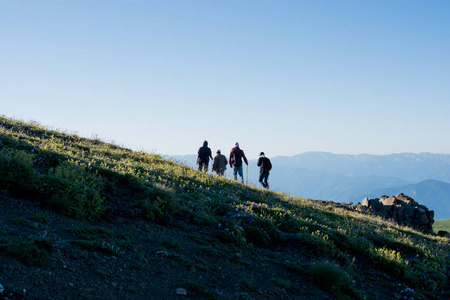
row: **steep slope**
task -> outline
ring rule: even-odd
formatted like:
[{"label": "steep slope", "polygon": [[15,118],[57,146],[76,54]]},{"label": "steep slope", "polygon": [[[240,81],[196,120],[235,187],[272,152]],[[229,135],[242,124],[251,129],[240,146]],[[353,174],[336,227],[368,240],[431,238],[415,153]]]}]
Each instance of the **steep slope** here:
[{"label": "steep slope", "polygon": [[0,296],[9,298],[66,299],[83,298],[100,299],[171,299],[183,294],[192,299],[322,299],[326,298],[353,299],[391,299],[405,296],[417,299],[448,299],[449,240],[399,226],[353,211],[353,206],[321,201],[308,200],[244,185],[198,172],[187,166],[147,153],[135,152],[109,144],[49,130],[42,126],[0,117],[0,257],[1,261]]}]

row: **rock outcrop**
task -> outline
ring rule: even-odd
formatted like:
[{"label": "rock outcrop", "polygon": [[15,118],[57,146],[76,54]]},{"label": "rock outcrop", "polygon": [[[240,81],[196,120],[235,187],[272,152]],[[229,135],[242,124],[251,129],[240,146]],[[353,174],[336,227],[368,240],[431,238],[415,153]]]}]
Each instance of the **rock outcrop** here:
[{"label": "rock outcrop", "polygon": [[437,234],[437,235],[441,237],[445,237],[450,238],[450,233],[448,231],[440,230],[439,230]]},{"label": "rock outcrop", "polygon": [[385,219],[389,219],[399,224],[421,230],[432,230],[432,225],[434,222],[434,211],[428,209],[427,207],[416,202],[412,198],[401,193],[396,196],[383,196],[380,198],[370,199],[366,197],[359,206],[359,210],[364,212],[368,211]]}]

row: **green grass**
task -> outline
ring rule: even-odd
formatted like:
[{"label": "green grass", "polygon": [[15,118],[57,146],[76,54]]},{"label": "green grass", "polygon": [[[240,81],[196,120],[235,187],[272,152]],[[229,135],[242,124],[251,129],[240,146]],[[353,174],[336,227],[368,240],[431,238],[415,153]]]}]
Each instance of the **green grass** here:
[{"label": "green grass", "polygon": [[18,261],[30,266],[41,266],[45,264],[48,260],[48,253],[44,250],[31,241],[20,238],[15,239],[10,239],[7,245],[6,254],[18,260]]},{"label": "green grass", "polygon": [[[449,239],[399,226],[369,215],[355,212],[350,205],[346,209],[323,205],[321,201],[301,198],[244,185],[223,178],[201,173],[193,169],[155,154],[136,152],[110,144],[50,130],[38,124],[32,124],[0,116],[0,190],[3,195],[35,201],[43,201],[54,211],[72,218],[92,222],[99,221],[119,207],[129,218],[170,227],[179,222],[186,222],[208,228],[215,243],[221,242],[240,251],[287,249],[306,252],[314,263],[284,262],[281,267],[295,274],[305,273],[309,267],[312,279],[319,288],[334,292],[339,299],[350,299],[359,296],[356,285],[350,284],[350,268],[358,274],[364,274],[368,270],[358,270],[353,261],[364,262],[364,266],[370,265],[370,272],[381,272],[390,278],[394,278],[403,286],[425,293],[439,295],[448,285],[445,279],[449,277]],[[94,227],[71,229],[78,237],[74,242],[87,249],[118,256],[124,252],[123,247],[112,241],[110,231]],[[48,254],[29,241],[15,240],[24,250],[8,244],[8,254],[27,264],[44,264]],[[184,252],[184,245],[176,239],[165,241],[163,246],[170,251]],[[291,289],[293,282],[278,275],[271,280],[281,289]],[[203,291],[214,299],[228,296],[223,290]],[[178,261],[190,268],[195,262],[179,254]],[[438,220],[434,228],[449,228],[450,220]],[[48,216],[43,212],[32,217],[42,223],[47,223]],[[321,285],[317,278],[324,275],[331,276],[326,286]],[[428,274],[427,279],[437,284],[424,285],[420,274]],[[220,253],[215,247],[204,247],[204,251]],[[191,282],[192,288],[204,290],[198,283]],[[253,285],[248,282],[244,284],[248,290]],[[359,276],[352,276],[351,280],[358,281]]]},{"label": "green grass", "polygon": [[288,289],[292,287],[292,282],[289,280],[282,278],[278,277],[274,277],[270,279],[273,281],[274,281],[277,286],[283,289]]},{"label": "green grass", "polygon": [[440,220],[435,220],[435,222],[433,225],[433,231],[437,233],[437,232],[441,230],[444,231],[450,232],[450,219],[438,219]]}]

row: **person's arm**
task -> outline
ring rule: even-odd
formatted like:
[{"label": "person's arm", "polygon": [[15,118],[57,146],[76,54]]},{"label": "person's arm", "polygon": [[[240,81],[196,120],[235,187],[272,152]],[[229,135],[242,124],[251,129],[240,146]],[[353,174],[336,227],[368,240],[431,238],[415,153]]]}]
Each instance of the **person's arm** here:
[{"label": "person's arm", "polygon": [[229,163],[231,169],[232,167],[232,162],[233,152],[233,148],[230,152],[229,159]]},{"label": "person's arm", "polygon": [[244,151],[242,151],[242,154],[245,164],[248,165],[248,161],[244,153]]},{"label": "person's arm", "polygon": [[262,162],[261,157],[260,157],[257,162],[257,166],[260,167]]},{"label": "person's arm", "polygon": [[212,152],[210,148],[208,148],[208,153],[211,160],[215,159],[212,157]]},{"label": "person's arm", "polygon": [[217,170],[216,169],[217,163],[217,159],[213,159],[212,170],[213,171]]},{"label": "person's arm", "polygon": [[198,154],[196,163],[198,166],[199,163],[201,150],[201,146],[198,151]]}]

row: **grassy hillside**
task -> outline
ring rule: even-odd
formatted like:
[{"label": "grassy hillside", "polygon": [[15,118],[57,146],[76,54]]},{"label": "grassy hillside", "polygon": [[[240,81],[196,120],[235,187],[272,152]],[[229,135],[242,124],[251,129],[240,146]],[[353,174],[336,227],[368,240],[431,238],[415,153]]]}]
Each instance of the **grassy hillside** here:
[{"label": "grassy hillside", "polygon": [[450,219],[441,219],[439,220],[435,220],[435,222],[433,225],[433,231],[437,233],[440,230],[450,232]]},{"label": "grassy hillside", "polygon": [[375,217],[354,212],[352,206],[300,198],[244,185],[211,175],[200,173],[186,166],[153,154],[132,151],[97,140],[84,139],[72,134],[53,131],[41,126],[3,117],[0,121],[0,255],[2,263],[0,275],[0,297],[19,298],[160,299],[183,298],[190,299],[410,299],[449,299],[449,239],[395,225]]}]

